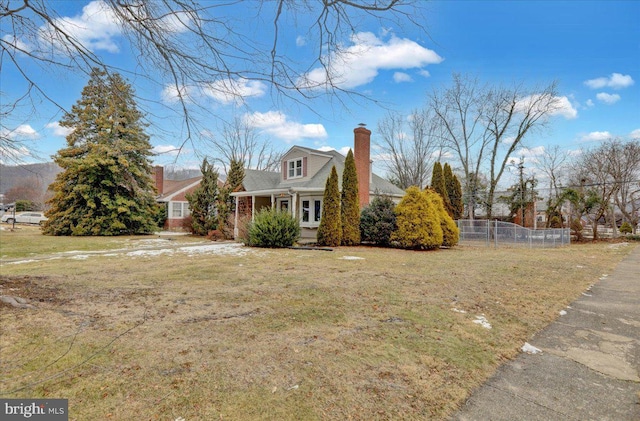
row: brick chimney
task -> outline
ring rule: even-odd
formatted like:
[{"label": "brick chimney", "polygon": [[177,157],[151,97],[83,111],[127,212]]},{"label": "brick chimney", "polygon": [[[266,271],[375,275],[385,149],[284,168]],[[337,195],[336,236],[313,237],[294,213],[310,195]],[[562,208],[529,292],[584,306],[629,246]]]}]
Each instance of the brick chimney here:
[{"label": "brick chimney", "polygon": [[368,205],[370,200],[369,195],[370,190],[371,174],[370,143],[370,139],[371,131],[365,128],[363,124],[359,127],[354,129],[354,157],[358,181],[358,185],[360,208]]},{"label": "brick chimney", "polygon": [[154,180],[158,195],[162,195],[163,193],[164,175],[164,170],[162,166],[154,166],[152,170],[152,177]]}]

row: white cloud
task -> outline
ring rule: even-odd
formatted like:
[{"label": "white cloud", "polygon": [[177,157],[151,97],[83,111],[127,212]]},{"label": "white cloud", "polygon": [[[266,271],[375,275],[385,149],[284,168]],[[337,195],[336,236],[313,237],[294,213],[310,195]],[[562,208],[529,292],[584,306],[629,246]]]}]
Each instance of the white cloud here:
[{"label": "white cloud", "polygon": [[588,80],[583,83],[591,89],[600,89],[606,87],[616,89],[620,89],[628,87],[634,84],[634,81],[630,75],[625,75],[618,73],[613,73],[608,77],[601,77],[594,79]]},{"label": "white cloud", "polygon": [[393,78],[394,82],[398,83],[409,82],[413,82],[413,80],[409,74],[402,72],[395,72],[393,76]]},{"label": "white cloud", "polygon": [[610,94],[602,92],[596,95],[596,98],[601,101],[609,105],[613,104],[620,100],[621,99],[620,95],[616,94]]},{"label": "white cloud", "polygon": [[166,85],[162,91],[160,95],[163,102],[170,104],[174,104],[180,101],[180,98],[187,102],[191,102],[191,91],[193,90],[186,86],[175,87],[175,85]]},{"label": "white cloud", "polygon": [[422,69],[424,70],[420,70],[418,73],[422,76],[427,78],[431,76],[430,72],[426,70]]},{"label": "white cloud", "polygon": [[289,121],[287,116],[283,113],[276,111],[270,111],[265,113],[255,112],[244,116],[245,121],[251,126],[262,130],[266,133],[283,140],[288,143],[304,138],[310,139],[327,138],[327,132],[322,124],[305,124]]},{"label": "white cloud", "polygon": [[12,34],[8,34],[4,36],[3,35],[2,39],[6,44],[18,50],[26,53],[30,53],[33,49],[31,45],[23,41],[16,38]]},{"label": "white cloud", "polygon": [[538,163],[539,161],[538,157],[544,154],[545,150],[545,146],[536,146],[538,147],[531,148],[523,147],[518,150],[513,154],[519,158],[524,158],[524,163]]},{"label": "white cloud", "polygon": [[180,153],[180,148],[176,146],[172,145],[158,145],[153,147],[152,152],[156,154],[162,154],[167,155],[176,156]]},{"label": "white cloud", "polygon": [[48,123],[45,127],[51,130],[55,136],[65,137],[69,135],[69,134],[73,132],[73,128],[64,127],[60,126],[59,122],[51,122],[53,123]]},{"label": "white cloud", "polygon": [[331,83],[342,88],[348,89],[367,84],[374,80],[380,70],[421,68],[429,64],[437,64],[443,61],[443,58],[433,51],[424,47],[413,41],[405,38],[399,38],[392,35],[388,41],[384,41],[369,32],[362,32],[352,36],[351,41],[352,45],[336,52],[329,57],[325,57],[327,63],[329,78],[324,67],[314,69],[298,81],[298,87],[307,88],[326,87],[327,84]]},{"label": "white cloud", "polygon": [[586,107],[589,108],[593,107],[595,105],[593,101],[590,99],[589,98],[586,102]]},{"label": "white cloud", "polygon": [[266,86],[263,82],[259,81],[244,79],[224,79],[205,85],[202,89],[205,95],[214,99],[219,102],[226,104],[235,103],[242,104],[247,97],[260,97],[264,95],[266,91]]},{"label": "white cloud", "polygon": [[582,136],[580,140],[584,142],[595,141],[603,141],[612,138],[612,136],[610,132],[606,131],[594,131]]},{"label": "white cloud", "polygon": [[40,136],[37,131],[27,124],[23,124],[11,130],[3,129],[1,134],[3,138],[7,138],[13,140],[31,140],[39,138]]},{"label": "white cloud", "polygon": [[[121,28],[118,23],[115,15],[109,6],[101,0],[93,1],[83,7],[81,14],[74,17],[62,17],[54,19],[53,23],[62,30],[81,43],[83,46],[92,51],[102,50],[112,53],[116,53],[120,50],[114,39],[122,33]],[[58,40],[53,29],[50,25],[45,25],[40,29],[41,39],[55,45],[61,42],[66,42],[66,40]]]},{"label": "white cloud", "polygon": [[300,47],[306,45],[306,39],[302,36],[297,36],[296,39],[296,46]]},{"label": "white cloud", "polygon": [[636,140],[640,140],[640,127],[639,129],[633,130],[629,135],[630,138]]},{"label": "white cloud", "polygon": [[[550,116],[560,115],[568,119],[572,119],[576,118],[578,113],[566,95],[561,97],[554,97],[550,104],[552,108],[549,113]],[[540,94],[535,94],[520,99],[515,109],[521,111],[527,109],[533,105],[541,105],[547,103],[547,101],[541,101],[537,104],[540,98]],[[539,112],[543,110],[535,110]]]},{"label": "white cloud", "polygon": [[163,17],[160,21],[160,26],[165,30],[169,32],[176,33],[183,33],[188,31],[193,22],[190,15],[184,12],[174,12]]}]

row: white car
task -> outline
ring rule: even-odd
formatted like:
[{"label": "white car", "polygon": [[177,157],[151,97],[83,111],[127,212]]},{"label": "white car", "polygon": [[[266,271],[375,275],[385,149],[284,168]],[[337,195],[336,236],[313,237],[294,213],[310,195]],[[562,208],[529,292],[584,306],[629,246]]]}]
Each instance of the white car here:
[{"label": "white car", "polygon": [[5,222],[11,224],[16,223],[39,224],[48,219],[42,212],[24,212],[16,213],[14,216],[12,212],[7,212],[0,218],[1,222]]}]

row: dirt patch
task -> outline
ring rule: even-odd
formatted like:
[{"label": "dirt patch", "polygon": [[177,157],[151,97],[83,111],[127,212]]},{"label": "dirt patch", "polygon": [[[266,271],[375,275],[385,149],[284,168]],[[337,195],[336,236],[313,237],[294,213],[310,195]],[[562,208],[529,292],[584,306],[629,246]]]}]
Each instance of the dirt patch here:
[{"label": "dirt patch", "polygon": [[[47,303],[57,305],[61,305],[69,301],[64,295],[59,287],[51,285],[52,278],[45,276],[32,276],[28,275],[16,276],[8,276],[0,275],[0,295],[20,298],[26,300],[26,302],[37,307],[38,303]],[[0,301],[0,308],[6,309],[7,308],[15,309],[15,307],[5,302]]]}]

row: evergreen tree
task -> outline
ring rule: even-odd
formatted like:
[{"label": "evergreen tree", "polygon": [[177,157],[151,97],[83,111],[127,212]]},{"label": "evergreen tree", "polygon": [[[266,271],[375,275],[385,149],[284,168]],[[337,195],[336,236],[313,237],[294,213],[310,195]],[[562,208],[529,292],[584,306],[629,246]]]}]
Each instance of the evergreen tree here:
[{"label": "evergreen tree", "polygon": [[155,202],[150,157],[152,153],[149,137],[144,130],[143,116],[137,109],[132,88],[117,74],[110,74],[94,68],[88,83],[82,91],[81,97],[63,117],[59,125],[74,130],[66,137],[67,147],[59,150],[53,160],[63,169],[51,186],[54,195],[48,202],[47,220],[43,226],[43,233],[51,235],[112,235],[150,233],[157,228],[154,217],[158,209]]},{"label": "evergreen tree", "polygon": [[451,203],[449,197],[446,186],[445,177],[443,173],[443,169],[440,162],[436,162],[433,166],[431,184],[431,188],[442,197],[445,208],[450,215],[452,212],[451,207]]},{"label": "evergreen tree", "polygon": [[201,167],[202,179],[199,186],[190,194],[185,195],[189,204],[192,220],[192,232],[197,235],[206,235],[212,230],[217,229],[218,217],[217,207],[218,197],[218,172],[205,158],[202,163]]},{"label": "evergreen tree", "polygon": [[414,186],[408,188],[405,195],[395,209],[397,217],[396,219],[397,229],[392,235],[391,240],[399,243],[400,247],[414,249],[432,249],[439,248],[443,242],[443,234],[437,210],[432,204],[428,197],[426,192]]},{"label": "evergreen tree", "polygon": [[391,245],[391,235],[397,228],[395,211],[395,204],[391,198],[387,196],[376,196],[369,205],[365,207],[362,211],[360,224],[361,236],[362,241],[371,242],[378,245],[387,246]]},{"label": "evergreen tree", "polygon": [[450,210],[449,215],[455,220],[462,218],[464,210],[462,194],[461,184],[457,177],[453,172],[449,164],[445,163],[443,171],[444,175],[446,189],[450,205]]},{"label": "evergreen tree", "polygon": [[442,246],[449,247],[455,246],[459,240],[459,230],[455,222],[445,209],[441,196],[431,189],[425,189],[424,193],[431,203],[431,205],[436,211],[443,234]]},{"label": "evergreen tree", "polygon": [[359,205],[358,182],[354,156],[350,149],[345,160],[342,181],[341,206],[341,215],[342,235],[341,244],[347,246],[351,246],[360,244],[360,212]]},{"label": "evergreen tree", "polygon": [[341,243],[341,237],[342,231],[341,227],[340,206],[340,193],[338,185],[338,176],[335,166],[333,166],[330,175],[327,180],[324,193],[323,199],[321,219],[317,234],[317,243],[322,246],[339,246]]},{"label": "evergreen tree", "polygon": [[243,184],[245,172],[241,161],[233,159],[230,164],[225,185],[220,189],[218,202],[217,206],[218,210],[218,228],[223,234],[226,239],[233,239],[233,227],[230,221],[230,216],[234,214],[235,210],[235,199],[230,195]]}]

